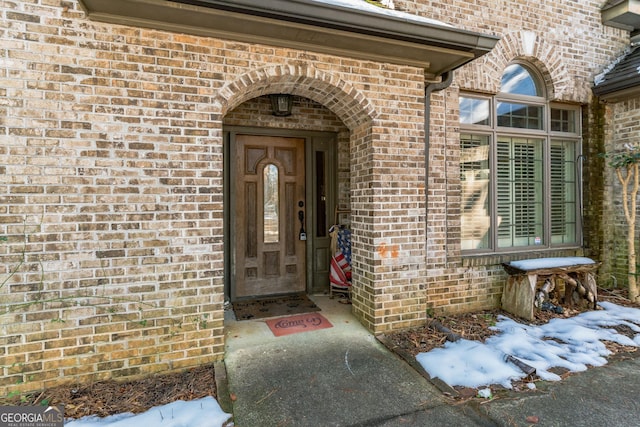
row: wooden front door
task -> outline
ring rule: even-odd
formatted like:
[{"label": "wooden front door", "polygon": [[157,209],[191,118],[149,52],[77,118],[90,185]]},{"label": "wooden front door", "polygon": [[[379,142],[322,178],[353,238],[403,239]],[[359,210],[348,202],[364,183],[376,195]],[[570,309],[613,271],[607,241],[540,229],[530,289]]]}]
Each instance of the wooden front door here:
[{"label": "wooden front door", "polygon": [[237,134],[235,138],[235,216],[232,220],[235,240],[235,279],[231,291],[232,299],[301,292],[306,291],[305,246],[305,236],[301,236],[306,214],[305,189],[305,151],[303,138],[248,135]]}]

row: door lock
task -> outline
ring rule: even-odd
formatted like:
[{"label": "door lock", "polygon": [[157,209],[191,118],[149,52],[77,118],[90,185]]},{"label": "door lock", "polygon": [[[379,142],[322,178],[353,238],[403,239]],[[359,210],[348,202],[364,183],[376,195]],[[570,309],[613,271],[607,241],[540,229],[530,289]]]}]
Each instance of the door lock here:
[{"label": "door lock", "polygon": [[[298,216],[301,226],[299,234],[299,240],[304,241],[307,239],[306,233],[304,227],[304,213],[303,209],[298,211]],[[299,205],[304,203],[303,202],[299,202]]]}]

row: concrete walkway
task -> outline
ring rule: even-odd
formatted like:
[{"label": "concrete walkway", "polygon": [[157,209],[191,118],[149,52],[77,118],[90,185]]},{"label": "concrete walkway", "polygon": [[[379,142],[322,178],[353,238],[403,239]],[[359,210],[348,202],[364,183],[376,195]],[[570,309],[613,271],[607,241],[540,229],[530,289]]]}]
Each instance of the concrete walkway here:
[{"label": "concrete walkway", "polygon": [[624,360],[613,360],[601,367],[591,368],[584,372],[576,373],[559,382],[538,382],[538,391],[531,393],[512,393],[504,398],[495,400],[479,406],[480,413],[490,418],[497,426],[523,427],[533,425],[525,420],[529,417],[535,417],[539,419],[537,426],[589,427],[596,426],[635,427],[640,425],[640,362],[640,358],[634,353],[631,358]]},{"label": "concrete walkway", "polygon": [[232,403],[236,426],[244,427],[287,426],[371,426],[402,418],[417,411],[428,413],[432,422],[440,420],[436,425],[483,425],[479,421],[466,417],[462,411],[452,408],[441,392],[406,363],[379,343],[350,313],[351,307],[322,296],[312,298],[322,309],[321,313],[333,324],[332,328],[275,338],[263,321],[227,321],[227,345],[225,361],[229,393],[236,400]]},{"label": "concrete walkway", "polygon": [[308,426],[532,426],[532,417],[537,417],[537,426],[613,426],[620,427],[640,425],[640,404],[636,398],[640,393],[640,358],[614,361],[602,367],[575,374],[560,382],[539,382],[537,391],[501,394],[500,399],[460,404],[447,398],[419,373],[379,343],[350,313],[350,308],[326,297],[311,297],[322,309],[321,313],[333,324],[332,328],[275,338],[263,321],[227,321],[227,346],[224,364],[215,373],[227,373],[219,383],[218,397],[223,409],[234,414],[235,427]]}]

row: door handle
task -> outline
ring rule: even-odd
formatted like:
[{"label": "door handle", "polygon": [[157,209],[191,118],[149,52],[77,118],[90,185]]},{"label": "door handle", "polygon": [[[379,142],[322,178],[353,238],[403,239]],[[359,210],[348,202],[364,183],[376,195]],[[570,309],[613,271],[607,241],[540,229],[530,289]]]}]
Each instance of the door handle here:
[{"label": "door handle", "polygon": [[301,226],[299,234],[299,240],[306,240],[306,233],[304,227],[304,211],[299,209],[298,213],[298,217]]}]

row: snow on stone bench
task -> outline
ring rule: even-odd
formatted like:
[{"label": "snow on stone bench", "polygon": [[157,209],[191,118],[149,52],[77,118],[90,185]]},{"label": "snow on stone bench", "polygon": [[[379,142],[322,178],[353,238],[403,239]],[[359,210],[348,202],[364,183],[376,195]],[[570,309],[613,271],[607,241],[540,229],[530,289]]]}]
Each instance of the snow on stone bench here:
[{"label": "snow on stone bench", "polygon": [[555,258],[543,258],[514,261],[507,263],[510,267],[516,268],[525,271],[562,267],[571,267],[575,266],[596,264],[594,260],[586,257],[557,257]]},{"label": "snow on stone bench", "polygon": [[506,311],[528,320],[533,320],[534,314],[534,303],[537,298],[548,298],[548,293],[556,288],[556,284],[562,283],[565,287],[564,301],[571,306],[573,302],[574,292],[585,298],[596,307],[597,299],[597,285],[595,279],[595,272],[601,264],[587,257],[557,257],[553,258],[541,258],[520,260],[502,264],[509,277],[506,283],[502,298],[502,308]]}]

